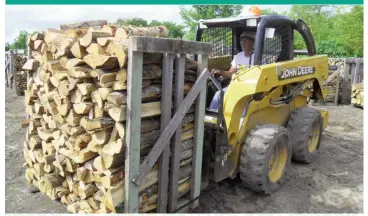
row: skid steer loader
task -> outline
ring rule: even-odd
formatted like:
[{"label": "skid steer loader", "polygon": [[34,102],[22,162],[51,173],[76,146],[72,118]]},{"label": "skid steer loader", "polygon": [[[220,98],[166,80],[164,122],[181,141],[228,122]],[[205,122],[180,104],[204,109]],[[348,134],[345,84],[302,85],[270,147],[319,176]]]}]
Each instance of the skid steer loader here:
[{"label": "skid steer loader", "polygon": [[[196,31],[196,41],[212,43],[213,51],[208,59],[208,70],[217,69],[228,70],[232,59],[241,49],[239,42],[239,37],[244,31],[255,35],[254,60],[254,65],[249,68],[241,68],[228,80],[212,76],[207,86],[207,108],[216,91],[220,91],[220,104],[217,110],[206,109],[202,177],[202,188],[206,187],[210,179],[214,182],[218,182],[227,178],[234,178],[239,174],[244,185],[254,191],[266,194],[274,192],[282,186],[290,177],[290,167],[291,159],[309,164],[316,159],[321,144],[322,130],[327,127],[328,115],[327,111],[320,111],[308,106],[308,99],[323,100],[326,95],[326,89],[324,82],[328,76],[328,59],[326,55],[317,55],[313,37],[306,23],[301,20],[292,20],[287,17],[278,15],[269,15],[265,16],[254,16],[201,20]],[[308,57],[296,59],[294,51],[294,37],[297,33],[303,38],[308,52]],[[228,84],[226,94],[221,90]]]}]

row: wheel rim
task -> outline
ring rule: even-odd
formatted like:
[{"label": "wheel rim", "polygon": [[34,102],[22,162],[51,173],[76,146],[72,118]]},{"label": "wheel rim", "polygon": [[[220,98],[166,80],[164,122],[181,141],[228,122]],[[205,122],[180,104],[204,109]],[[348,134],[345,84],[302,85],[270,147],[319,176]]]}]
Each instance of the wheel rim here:
[{"label": "wheel rim", "polygon": [[283,146],[282,143],[278,142],[274,147],[270,155],[268,166],[268,170],[269,180],[272,182],[277,182],[281,177],[283,175],[285,166],[287,161],[288,153],[286,148],[284,144]]},{"label": "wheel rim", "polygon": [[308,146],[309,153],[310,152],[314,152],[317,148],[318,143],[320,135],[320,129],[319,125],[317,121],[316,120],[313,124],[312,129],[309,135]]}]

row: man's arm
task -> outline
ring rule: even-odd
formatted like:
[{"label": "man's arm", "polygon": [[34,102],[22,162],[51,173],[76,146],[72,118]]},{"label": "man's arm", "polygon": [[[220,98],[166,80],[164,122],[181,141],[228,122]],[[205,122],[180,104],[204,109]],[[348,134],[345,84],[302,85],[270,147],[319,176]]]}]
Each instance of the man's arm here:
[{"label": "man's arm", "polygon": [[215,69],[214,74],[218,74],[224,77],[225,78],[231,78],[234,73],[236,73],[237,69],[235,67],[231,67],[230,70],[226,71],[220,70],[216,70]]}]

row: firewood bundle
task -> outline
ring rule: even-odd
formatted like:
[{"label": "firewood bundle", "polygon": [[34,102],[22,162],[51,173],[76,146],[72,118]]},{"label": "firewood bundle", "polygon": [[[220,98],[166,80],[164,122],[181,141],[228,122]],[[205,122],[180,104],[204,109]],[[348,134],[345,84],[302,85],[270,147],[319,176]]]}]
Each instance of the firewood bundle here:
[{"label": "firewood bundle", "polygon": [[[124,201],[125,151],[125,139],[127,91],[127,45],[130,37],[137,35],[160,37],[168,37],[168,30],[164,27],[134,27],[130,26],[118,27],[110,25],[105,25],[99,28],[78,28],[63,30],[48,29],[46,32],[33,34],[28,42],[33,58],[27,68],[37,67],[36,71],[30,74],[25,93],[25,101],[26,111],[29,116],[27,138],[24,144],[24,154],[26,171],[25,178],[53,200],[60,199],[71,213],[103,213],[116,212]],[[141,161],[146,156],[160,135],[160,114],[162,59],[162,54],[145,53],[143,57],[141,129]],[[183,125],[179,186],[178,190],[180,198],[190,191],[190,182],[194,124],[194,105],[184,118]],[[158,169],[156,165],[140,185],[139,212],[151,212],[156,208],[158,173]],[[196,79],[196,63],[187,59],[184,92],[188,93]]]},{"label": "firewood bundle", "polygon": [[364,106],[364,82],[360,83],[357,83],[352,85],[351,99],[351,103],[356,106],[363,108]]},{"label": "firewood bundle", "polygon": [[210,70],[214,69],[223,70],[229,70],[231,65],[232,57],[231,55],[222,55],[220,56],[210,56],[208,59],[208,69]]},{"label": "firewood bundle", "polygon": [[27,59],[28,58],[19,55],[15,55],[14,58],[14,68],[15,82],[15,86],[17,94],[18,95],[22,95],[24,94],[24,90],[26,90],[27,76],[26,72],[23,69],[22,71],[22,66],[26,63]]}]

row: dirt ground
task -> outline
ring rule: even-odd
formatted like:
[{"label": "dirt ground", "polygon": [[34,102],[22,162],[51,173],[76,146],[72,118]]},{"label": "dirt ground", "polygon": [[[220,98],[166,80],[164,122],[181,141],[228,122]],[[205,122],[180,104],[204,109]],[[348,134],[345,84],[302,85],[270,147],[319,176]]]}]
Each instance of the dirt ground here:
[{"label": "dirt ground", "polygon": [[[318,106],[330,112],[329,126],[324,133],[318,159],[314,163],[307,165],[292,162],[293,176],[280,190],[272,195],[266,196],[254,193],[243,186],[239,178],[232,180],[226,180],[220,183],[211,183],[209,187],[201,193],[199,208],[194,212],[213,213],[363,213],[363,110],[349,106]],[[14,90],[6,89],[6,108],[5,112],[6,118],[6,150],[5,154],[6,174],[5,180],[6,194],[6,213],[68,213],[65,207],[60,203],[51,201],[47,196],[41,193],[31,194],[25,190],[26,182],[24,175],[22,148],[25,137],[25,130],[21,128],[20,122],[25,118],[23,101],[24,97],[17,97]]]}]

